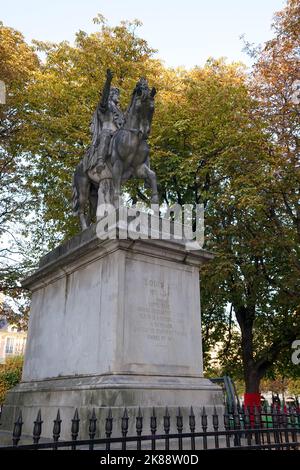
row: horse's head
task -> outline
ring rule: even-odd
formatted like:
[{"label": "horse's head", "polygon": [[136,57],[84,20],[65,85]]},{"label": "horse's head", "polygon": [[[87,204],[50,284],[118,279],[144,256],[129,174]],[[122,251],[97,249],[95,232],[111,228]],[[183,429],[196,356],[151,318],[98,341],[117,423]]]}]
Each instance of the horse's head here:
[{"label": "horse's head", "polygon": [[146,78],[141,78],[137,83],[135,88],[133,92],[131,104],[128,110],[128,117],[131,121],[133,127],[137,128],[144,138],[148,137],[150,133],[152,119],[154,111],[154,97],[156,93],[155,87],[150,90]]},{"label": "horse's head", "polygon": [[112,101],[117,105],[119,104],[120,95],[120,91],[119,88],[113,87],[110,88],[109,99]]}]

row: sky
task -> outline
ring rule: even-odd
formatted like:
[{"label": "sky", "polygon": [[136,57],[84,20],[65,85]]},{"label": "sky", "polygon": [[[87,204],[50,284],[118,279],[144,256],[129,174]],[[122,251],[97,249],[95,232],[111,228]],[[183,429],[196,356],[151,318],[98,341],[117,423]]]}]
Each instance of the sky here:
[{"label": "sky", "polygon": [[80,29],[89,33],[97,30],[97,25],[93,24],[93,18],[100,12],[106,19],[110,26],[118,25],[120,21],[138,19],[144,24],[138,31],[139,36],[147,40],[149,45],[158,50],[157,57],[163,60],[167,66],[173,67],[182,66],[190,68],[196,65],[203,65],[208,57],[227,57],[229,61],[241,61],[250,66],[251,60],[243,50],[243,42],[239,37],[244,34],[247,41],[256,45],[272,38],[271,25],[273,14],[285,6],[285,0],[149,0],[145,2],[140,0],[6,0],[0,0],[0,21],[22,32],[28,42],[34,39],[51,41],[55,42],[65,40],[73,42],[75,33]]}]

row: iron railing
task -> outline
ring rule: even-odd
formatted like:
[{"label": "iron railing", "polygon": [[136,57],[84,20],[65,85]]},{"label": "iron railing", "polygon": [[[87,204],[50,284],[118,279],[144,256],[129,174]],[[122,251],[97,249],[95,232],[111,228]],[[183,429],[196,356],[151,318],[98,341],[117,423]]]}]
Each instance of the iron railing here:
[{"label": "iron railing", "polygon": [[[14,449],[18,450],[59,449],[115,450],[119,449],[124,451],[133,449],[140,450],[147,449],[179,450],[244,449],[257,449],[300,450],[300,409],[295,407],[289,407],[279,408],[275,406],[259,408],[253,408],[241,406],[226,409],[223,415],[218,414],[215,408],[212,415],[208,416],[204,407],[197,421],[192,407],[185,423],[180,407],[173,418],[166,407],[162,421],[162,429],[158,429],[158,420],[154,407],[149,422],[145,424],[142,411],[140,407],[135,417],[130,417],[127,409],[124,409],[119,430],[114,429],[114,416],[110,407],[103,424],[97,419],[95,409],[92,410],[88,421],[87,434],[90,438],[78,440],[80,425],[80,418],[77,408],[71,421],[70,434],[70,440],[60,440],[62,420],[58,409],[53,426],[53,439],[41,443],[41,437],[43,433],[43,422],[40,409],[33,424],[32,444],[21,444],[23,421],[21,410],[15,422],[12,434],[12,445],[0,447],[0,450]],[[135,435],[128,435],[129,421],[134,419]],[[113,430],[117,432],[117,437],[112,437]],[[177,432],[171,432],[171,425]],[[102,433],[103,437],[95,437]]]}]

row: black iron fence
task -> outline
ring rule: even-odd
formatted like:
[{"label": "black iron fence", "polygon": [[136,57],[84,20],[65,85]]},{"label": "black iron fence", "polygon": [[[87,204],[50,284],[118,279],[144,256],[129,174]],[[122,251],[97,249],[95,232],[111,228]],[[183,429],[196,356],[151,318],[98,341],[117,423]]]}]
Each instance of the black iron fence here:
[{"label": "black iron fence", "polygon": [[[121,425],[117,432],[119,437],[112,437],[115,423],[112,410],[108,408],[108,412],[103,424],[97,419],[95,409],[92,410],[88,421],[87,434],[90,438],[79,440],[80,420],[77,408],[70,424],[70,440],[60,440],[62,422],[59,409],[53,425],[53,439],[41,443],[41,437],[43,433],[43,422],[40,410],[33,424],[32,444],[21,444],[23,422],[21,410],[14,424],[11,446],[0,446],[0,450],[15,449],[26,449],[30,450],[47,449],[57,450],[61,449],[111,450],[142,450],[146,449],[174,450],[248,449],[300,450],[300,410],[296,407],[280,408],[276,406],[259,408],[254,408],[239,406],[226,410],[222,416],[215,409],[209,417],[203,407],[198,423],[192,407],[185,423],[180,407],[173,417],[166,408],[162,422],[162,429],[158,428],[156,411],[153,407],[150,419],[146,424],[140,407],[135,418],[130,418],[126,408],[121,418]],[[128,435],[129,423],[130,419],[134,420],[135,435]],[[171,423],[176,431],[171,433]],[[95,437],[100,433],[103,437]]]}]

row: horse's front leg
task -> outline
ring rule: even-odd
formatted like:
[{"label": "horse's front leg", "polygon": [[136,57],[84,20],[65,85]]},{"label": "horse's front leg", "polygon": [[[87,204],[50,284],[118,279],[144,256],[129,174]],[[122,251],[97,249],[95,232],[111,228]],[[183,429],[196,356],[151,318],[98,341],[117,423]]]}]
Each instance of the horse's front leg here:
[{"label": "horse's front leg", "polygon": [[112,173],[114,189],[114,203],[115,207],[118,207],[119,203],[119,199],[121,195],[121,185],[124,166],[123,162],[121,160],[117,160],[114,164],[112,169]]},{"label": "horse's front leg", "polygon": [[79,199],[79,217],[82,229],[83,230],[87,229],[90,224],[90,213],[86,218],[85,211],[86,205],[89,198],[89,194],[90,186],[89,182],[87,178],[82,178],[80,182],[81,185]]},{"label": "horse's front leg", "polygon": [[157,185],[157,180],[156,173],[152,170],[150,168],[146,167],[146,171],[148,179],[150,183],[152,191],[151,198],[151,203],[154,204],[159,204],[159,199]]},{"label": "horse's front leg", "polygon": [[143,164],[139,166],[136,170],[136,176],[142,178],[149,183],[149,184],[151,188],[151,203],[154,204],[158,204],[159,202],[156,173],[152,170],[144,163]]},{"label": "horse's front leg", "polygon": [[97,209],[98,197],[98,188],[96,184],[94,183],[90,185],[89,198],[89,206],[90,204],[89,211],[89,217],[87,220],[89,226],[91,220],[95,220],[96,218]]},{"label": "horse's front leg", "polygon": [[82,162],[76,169],[73,178],[73,208],[74,214],[79,216],[81,227],[84,231],[88,226],[88,224],[85,215],[85,208],[88,198],[90,186],[89,180],[87,176],[83,171],[82,166]]}]

